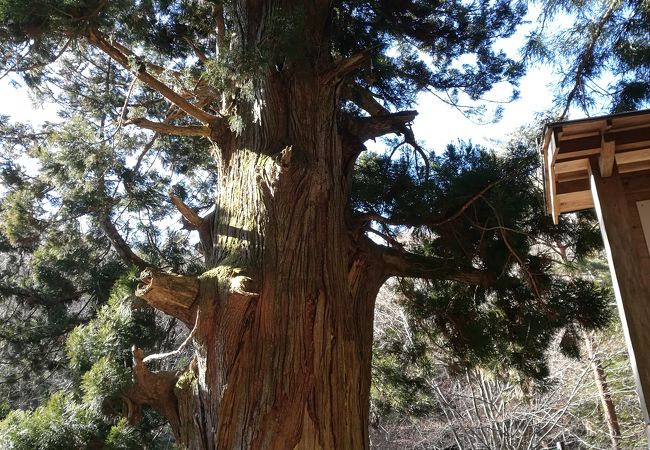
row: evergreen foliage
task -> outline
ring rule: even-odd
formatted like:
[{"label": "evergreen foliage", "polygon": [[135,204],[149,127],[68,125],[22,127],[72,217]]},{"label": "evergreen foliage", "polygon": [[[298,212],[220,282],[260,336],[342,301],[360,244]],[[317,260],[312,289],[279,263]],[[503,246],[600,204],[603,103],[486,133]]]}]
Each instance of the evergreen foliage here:
[{"label": "evergreen foliage", "polygon": [[[162,272],[196,275],[212,268],[201,259],[208,251],[190,235],[187,215],[180,220],[171,203],[177,200],[194,213],[208,213],[216,193],[219,149],[206,136],[216,140],[212,122],[223,119],[235,138],[246,135],[258,121],[263,77],[301,76],[315,64],[314,46],[304,41],[308,3],[274,11],[265,39],[251,50],[249,31],[239,25],[235,2],[172,1],[0,0],[0,38],[5,46],[3,70],[19,74],[37,97],[58,103],[61,121],[35,130],[2,117],[0,139],[0,270],[1,358],[10,364],[0,372],[1,389],[8,401],[1,407],[0,444],[12,448],[168,448],[170,438],[160,417],[149,413],[136,425],[126,423],[122,396],[131,386],[131,345],[160,353],[177,348],[180,340],[175,320],[165,318],[131,296],[136,269],[151,265]],[[572,327],[599,328],[609,320],[605,291],[586,281],[568,281],[555,273],[542,244],[550,239],[578,257],[599,246],[592,222],[584,215],[553,227],[545,216],[537,175],[537,151],[531,139],[513,143],[503,156],[470,144],[450,145],[442,155],[427,154],[414,139],[408,122],[390,130],[405,141],[386,140],[386,153],[363,153],[355,163],[347,212],[359,223],[359,233],[383,238],[385,251],[411,258],[415,269],[409,276],[433,279],[426,282],[402,280],[399,288],[408,295],[407,310],[417,337],[408,352],[393,342],[393,352],[377,363],[377,376],[395,386],[423,383],[430,346],[446,346],[451,367],[480,365],[538,379],[547,375],[545,352],[553,338],[563,331],[569,353]],[[499,0],[492,2],[398,0],[374,2],[351,0],[333,2],[328,23],[332,40],[317,44],[333,65],[366,55],[340,83],[341,102],[328,127],[390,116],[393,111],[413,105],[419,92],[432,90],[458,108],[468,99],[467,114],[489,115],[480,100],[497,82],[508,82],[515,88],[524,66],[494,47],[497,40],[511,36],[526,12],[525,2]],[[396,398],[383,399],[386,410],[407,402],[410,414],[422,414],[435,406],[417,389],[398,387]],[[156,365],[181,372],[190,362],[183,352]],[[231,33],[217,35],[206,17],[220,16]],[[27,377],[50,380],[34,385]],[[410,242],[399,242],[409,232]]]},{"label": "evergreen foliage", "polygon": [[[602,110],[614,112],[624,112],[649,107],[650,89],[647,82],[650,68],[649,26],[650,22],[650,7],[647,1],[638,0],[618,1],[592,1],[552,0],[539,2],[542,9],[539,28],[529,36],[525,51],[530,58],[552,64],[562,75],[557,98],[559,106],[565,111],[562,115],[566,119],[569,106],[576,106],[585,111]],[[573,22],[568,26],[555,26],[567,13]]]},{"label": "evergreen foliage", "polygon": [[86,324],[77,326],[67,337],[66,347],[72,387],[56,392],[44,403],[32,411],[18,409],[10,412],[0,423],[0,447],[16,449],[42,449],[46,450],[80,448],[137,449],[141,448],[158,449],[169,448],[170,440],[159,417],[150,416],[135,426],[129,425],[124,417],[120,417],[124,412],[121,395],[131,386],[130,353],[127,349],[132,345],[138,345],[144,348],[151,347],[159,339],[162,331],[157,325],[154,312],[132,296],[133,286],[127,281],[133,277],[127,275],[115,283],[107,303],[99,309],[95,318]]}]

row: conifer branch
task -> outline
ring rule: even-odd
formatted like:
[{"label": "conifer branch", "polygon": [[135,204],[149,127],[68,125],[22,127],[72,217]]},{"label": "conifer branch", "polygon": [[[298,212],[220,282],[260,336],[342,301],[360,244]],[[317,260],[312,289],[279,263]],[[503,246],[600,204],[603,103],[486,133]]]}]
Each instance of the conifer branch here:
[{"label": "conifer branch", "polygon": [[131,264],[142,270],[152,266],[137,255],[133,251],[121,235],[110,219],[109,215],[109,211],[106,209],[99,212],[97,216],[100,227],[113,246],[115,250],[123,260],[129,264]]},{"label": "conifer branch", "polygon": [[567,118],[571,104],[580,90],[584,89],[583,79],[594,55],[594,50],[606,24],[615,11],[620,2],[614,0],[610,0],[607,8],[599,19],[597,23],[587,47],[580,56],[580,59],[575,71],[575,81],[572,88],[568,94],[565,104],[565,108],[560,116],[560,120],[564,120]]},{"label": "conifer branch", "polygon": [[469,267],[450,267],[451,261],[443,258],[421,255],[388,247],[375,244],[380,252],[383,263],[385,276],[388,277],[400,277],[456,281],[464,283],[485,286],[493,281],[493,275],[489,272]]},{"label": "conifer branch", "polygon": [[507,176],[490,183],[471,197],[453,213],[447,216],[434,220],[435,219],[423,220],[412,219],[396,216],[386,217],[374,211],[371,211],[360,214],[358,217],[361,222],[373,221],[388,225],[399,226],[425,226],[433,228],[445,225],[457,219],[474,203],[480,199],[484,199],[484,195],[489,191],[510,177]]},{"label": "conifer branch", "polygon": [[195,211],[183,202],[181,198],[170,192],[169,196],[172,203],[177,209],[181,214],[186,221],[195,229],[199,229],[205,225],[205,220]]},{"label": "conifer branch", "polygon": [[88,42],[108,55],[126,69],[132,72],[139,79],[189,115],[208,125],[215,123],[221,119],[199,108],[195,105],[191,103],[182,96],[147,72],[147,67],[145,63],[141,64],[137,67],[133,67],[130,58],[107,40],[95,30],[90,30],[87,36]]},{"label": "conifer branch", "polygon": [[141,117],[130,119],[123,123],[127,125],[131,124],[146,129],[154,131],[159,133],[178,136],[199,137],[209,137],[211,133],[210,127],[203,125],[198,125],[178,126],[172,125],[162,122],[155,122]]}]

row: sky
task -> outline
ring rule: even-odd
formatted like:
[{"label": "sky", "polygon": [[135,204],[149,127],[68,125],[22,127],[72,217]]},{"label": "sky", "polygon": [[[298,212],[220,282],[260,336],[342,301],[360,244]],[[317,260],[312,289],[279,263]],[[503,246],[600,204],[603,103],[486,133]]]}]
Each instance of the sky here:
[{"label": "sky", "polygon": [[[412,125],[417,140],[425,141],[426,148],[440,153],[448,143],[455,142],[460,139],[489,147],[498,147],[498,141],[506,139],[508,134],[520,126],[534,124],[535,114],[551,107],[553,98],[552,89],[556,80],[552,75],[552,71],[543,67],[532,67],[520,83],[519,89],[521,94],[518,100],[504,105],[504,114],[500,121],[483,125],[477,124],[466,117],[458,110],[447,105],[432,94],[426,93],[419,96],[417,109],[419,113]],[[17,86],[12,86],[10,77],[0,80],[0,114],[10,116],[12,121],[37,124],[46,121],[57,121],[56,108],[52,105],[40,105],[33,102],[25,88],[21,85],[17,78],[12,79]],[[526,33],[535,26],[536,10],[532,10],[527,17],[528,24],[523,26],[513,37],[499,44],[511,57],[516,58],[518,50]],[[485,96],[492,100],[505,100],[509,97],[510,87],[500,86]]]},{"label": "sky", "polygon": [[[499,122],[481,125],[468,119],[458,110],[449,106],[429,93],[419,96],[417,109],[419,113],[412,126],[417,139],[425,141],[428,148],[441,151],[446,144],[461,139],[488,146],[493,146],[495,141],[506,138],[507,134],[522,125],[534,123],[535,113],[549,108],[552,103],[552,83],[550,84],[548,71],[538,68],[530,71],[522,80],[520,84],[521,97],[516,101],[505,105],[503,118]],[[10,116],[12,121],[21,122],[43,123],[45,121],[58,121],[55,105],[40,105],[33,102],[25,88],[12,86],[6,78],[0,81],[0,114]],[[506,92],[501,98],[507,98]]]}]

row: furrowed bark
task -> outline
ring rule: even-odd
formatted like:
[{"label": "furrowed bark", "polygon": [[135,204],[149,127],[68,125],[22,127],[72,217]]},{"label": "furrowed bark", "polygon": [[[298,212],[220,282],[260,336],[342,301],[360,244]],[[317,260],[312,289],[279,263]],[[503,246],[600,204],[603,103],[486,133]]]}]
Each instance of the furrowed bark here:
[{"label": "furrowed bark", "polygon": [[[374,300],[387,275],[383,260],[365,246],[366,239],[352,231],[346,218],[349,184],[345,152],[349,133],[339,128],[338,117],[341,101],[336,83],[323,83],[323,74],[331,69],[342,76],[325,47],[330,1],[304,3],[304,29],[299,37],[314,64],[288,64],[279,71],[273,64],[253,80],[252,100],[234,99],[245,126],[238,134],[226,132],[210,136],[216,143],[213,153],[218,171],[214,213],[201,219],[181,202],[174,202],[188,222],[199,227],[207,271],[196,279],[146,270],[138,294],[153,306],[184,321],[189,327],[197,320],[193,334],[194,362],[174,385],[178,417],[174,430],[180,447],[195,450],[312,450],[369,449],[368,426]],[[251,2],[238,2],[228,17],[240,26],[232,46],[257,51],[261,41],[268,42],[269,19],[283,11],[284,2]]]}]

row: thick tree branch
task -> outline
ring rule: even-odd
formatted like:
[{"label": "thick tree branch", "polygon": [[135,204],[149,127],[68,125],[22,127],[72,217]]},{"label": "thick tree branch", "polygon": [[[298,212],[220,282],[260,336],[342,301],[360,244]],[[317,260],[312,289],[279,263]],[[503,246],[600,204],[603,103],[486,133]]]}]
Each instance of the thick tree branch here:
[{"label": "thick tree branch", "polygon": [[104,52],[126,69],[134,73],[136,77],[146,84],[189,115],[210,126],[221,119],[197,107],[146,71],[146,64],[143,64],[138,67],[133,67],[130,58],[104,38],[101,34],[94,30],[90,30],[87,35],[87,39],[90,44]]},{"label": "thick tree branch", "polygon": [[153,307],[184,322],[188,327],[192,326],[192,321],[194,317],[195,304],[199,293],[200,284],[198,278],[166,273],[150,268],[143,270],[140,276],[140,283],[135,291],[135,295],[144,300]]},{"label": "thick tree branch", "polygon": [[184,203],[182,199],[171,192],[170,191],[169,196],[172,203],[177,209],[181,214],[186,221],[195,229],[199,229],[205,225],[204,219],[195,211]]},{"label": "thick tree branch", "polygon": [[354,83],[348,83],[343,87],[342,94],[343,98],[354,103],[372,116],[391,114],[390,111],[381,104],[373,95],[370,91]]},{"label": "thick tree branch", "polygon": [[165,371],[153,372],[146,367],[143,361],[144,354],[143,350],[132,346],[133,367],[132,371],[133,379],[133,386],[122,396],[128,405],[127,418],[130,424],[135,425],[142,419],[142,407],[146,405],[154,408],[168,420],[172,428],[176,433],[179,427],[178,402],[174,389],[178,378],[174,373]]},{"label": "thick tree branch", "polygon": [[470,267],[458,267],[450,266],[450,261],[445,259],[421,255],[409,252],[378,245],[375,244],[380,252],[384,267],[385,277],[402,277],[443,280],[450,280],[470,284],[485,286],[494,280],[491,273]]},{"label": "thick tree branch", "polygon": [[211,135],[211,131],[210,127],[204,125],[188,126],[178,126],[172,125],[162,122],[155,122],[141,117],[130,119],[123,124],[127,125],[131,124],[142,128],[165,134],[172,135],[181,136],[198,137],[196,136],[208,137]]},{"label": "thick tree branch", "polygon": [[417,111],[404,111],[400,112],[384,114],[368,117],[358,117],[349,115],[344,117],[344,125],[349,133],[363,141],[392,133],[399,134],[403,134],[405,126],[413,121],[417,115]]},{"label": "thick tree branch", "polygon": [[[361,86],[352,83],[345,86],[342,94],[344,98],[354,103],[367,112],[373,117],[385,117],[400,113],[392,113],[377,100],[370,91]],[[425,178],[429,178],[430,166],[426,153],[417,142],[413,132],[409,125],[412,120],[406,121],[399,125],[394,123],[394,129],[388,132],[391,132],[404,135],[404,143],[410,145],[413,149],[423,160],[425,167]],[[418,114],[414,111],[406,111],[402,113],[413,113]]]},{"label": "thick tree branch", "polygon": [[100,227],[106,236],[110,241],[113,247],[122,259],[129,264],[131,264],[142,270],[152,266],[151,265],[135,254],[126,242],[110,219],[108,210],[100,211],[97,216]]},{"label": "thick tree branch", "polygon": [[369,59],[372,49],[365,49],[339,61],[337,63],[335,67],[325,73],[323,77],[323,82],[328,83],[337,82],[344,78],[348,74],[363,64],[367,60]]}]

